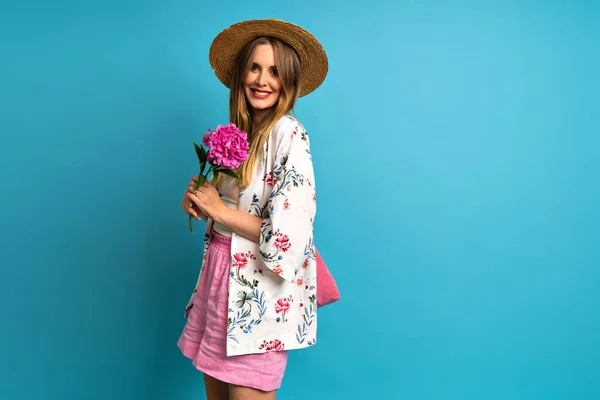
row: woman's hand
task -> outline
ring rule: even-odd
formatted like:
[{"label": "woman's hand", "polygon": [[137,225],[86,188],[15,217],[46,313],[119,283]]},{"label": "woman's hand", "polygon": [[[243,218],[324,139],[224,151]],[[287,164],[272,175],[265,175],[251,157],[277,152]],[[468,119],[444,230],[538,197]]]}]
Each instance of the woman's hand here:
[{"label": "woman's hand", "polygon": [[187,198],[189,199],[198,210],[214,221],[222,223],[224,214],[230,209],[222,202],[219,194],[212,184],[206,181],[196,192],[195,187],[197,181],[197,177],[195,182],[191,184],[186,193]]},{"label": "woman's hand", "polygon": [[186,214],[188,214],[198,220],[202,219],[206,220],[207,218],[206,214],[198,209],[189,197],[188,194],[190,191],[194,191],[194,189],[198,181],[198,176],[193,176],[192,179],[188,185],[188,190],[185,191],[181,202],[182,208]]},{"label": "woman's hand", "polygon": [[211,183],[207,182],[197,190],[195,188],[199,179],[195,175],[190,183],[182,201],[182,205],[184,210],[194,216],[199,215],[204,219],[210,218],[215,221],[227,227],[238,234],[256,243],[259,243],[261,226],[262,226],[263,219],[242,211],[229,208],[223,203],[217,191]]}]

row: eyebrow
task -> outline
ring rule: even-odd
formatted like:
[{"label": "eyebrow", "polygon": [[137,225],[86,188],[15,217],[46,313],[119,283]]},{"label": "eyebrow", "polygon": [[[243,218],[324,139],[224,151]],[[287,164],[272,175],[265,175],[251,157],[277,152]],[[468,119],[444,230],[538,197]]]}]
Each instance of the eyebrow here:
[{"label": "eyebrow", "polygon": [[[258,65],[260,64],[256,62],[252,62],[252,65]],[[268,68],[277,68],[277,66],[275,65],[273,65]]]}]

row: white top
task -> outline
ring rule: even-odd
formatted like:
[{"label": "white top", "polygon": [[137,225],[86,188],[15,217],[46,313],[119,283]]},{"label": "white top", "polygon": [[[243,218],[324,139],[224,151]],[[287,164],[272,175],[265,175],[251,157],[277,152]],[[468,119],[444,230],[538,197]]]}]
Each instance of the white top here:
[{"label": "white top", "polygon": [[[221,187],[218,191],[220,195],[221,199],[226,206],[237,211],[239,203],[239,187],[236,180],[232,178],[226,178]],[[219,223],[215,222],[213,227],[215,231],[224,236],[231,237],[232,231],[227,227]]]}]

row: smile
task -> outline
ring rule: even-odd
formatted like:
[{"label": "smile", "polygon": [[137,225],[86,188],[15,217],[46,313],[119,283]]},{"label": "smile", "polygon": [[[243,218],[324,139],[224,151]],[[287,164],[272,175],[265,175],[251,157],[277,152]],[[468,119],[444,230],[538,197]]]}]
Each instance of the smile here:
[{"label": "smile", "polygon": [[251,89],[252,92],[254,96],[255,97],[259,99],[265,99],[269,97],[271,93],[271,92],[266,91],[262,91],[255,89]]}]

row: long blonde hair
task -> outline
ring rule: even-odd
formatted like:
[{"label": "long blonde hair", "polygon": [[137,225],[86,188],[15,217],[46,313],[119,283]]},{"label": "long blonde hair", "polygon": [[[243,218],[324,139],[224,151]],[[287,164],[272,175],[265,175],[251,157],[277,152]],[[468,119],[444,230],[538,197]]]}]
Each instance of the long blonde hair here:
[{"label": "long blonde hair", "polygon": [[[248,139],[250,144],[249,156],[245,162],[235,171],[240,178],[239,186],[242,190],[249,186],[253,176],[255,166],[262,154],[264,144],[267,140],[271,131],[278,120],[283,116],[293,111],[294,106],[299,96],[300,90],[300,60],[293,48],[277,38],[269,37],[260,37],[248,43],[238,55],[233,80],[231,85],[229,105],[230,109],[230,122],[236,124],[238,128],[248,133]],[[251,67],[253,54],[257,46],[270,44],[273,48],[278,74],[282,85],[280,96],[261,123],[256,126],[252,126],[252,117],[250,107],[245,95],[244,86],[244,80]],[[214,185],[218,187],[226,177],[221,173]]]}]

